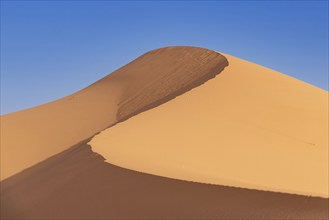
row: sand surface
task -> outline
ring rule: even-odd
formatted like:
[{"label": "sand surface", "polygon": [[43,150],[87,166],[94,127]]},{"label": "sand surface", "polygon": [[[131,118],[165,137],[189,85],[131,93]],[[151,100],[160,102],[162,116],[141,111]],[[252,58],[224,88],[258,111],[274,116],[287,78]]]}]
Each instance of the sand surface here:
[{"label": "sand surface", "polygon": [[183,95],[151,110],[142,113],[103,132],[92,139],[90,143],[94,151],[105,157],[107,162],[130,169],[167,177],[198,182],[290,193],[312,196],[328,197],[328,92],[288,76],[266,68],[225,54],[230,65],[215,78]]},{"label": "sand surface", "polygon": [[21,173],[3,181],[1,187],[1,218],[6,219],[31,219],[35,220],[56,219],[137,219],[217,219],[227,220],[232,219],[265,219],[269,220],[290,219],[310,220],[315,219],[328,219],[328,199],[302,196],[229,187],[195,183],[160,177],[125,169],[106,163],[102,157],[92,152],[89,145],[82,143],[67,150]]},{"label": "sand surface", "polygon": [[58,153],[108,127],[131,116],[169,100],[203,83],[222,71],[227,64],[227,60],[222,55],[210,50],[192,47],[168,47],[151,51],[145,54],[88,87],[76,93],[59,100],[43,105],[18,112],[1,116],[1,179],[6,178],[42,161],[53,155]]},{"label": "sand surface", "polygon": [[[328,93],[305,83],[260,66],[206,49],[191,47],[167,47],[148,52],[130,63],[79,92],[50,103],[22,111],[1,116],[1,219],[8,219],[290,219],[328,219],[328,192],[325,188],[328,162],[327,127]],[[307,196],[314,195],[327,198]],[[93,136],[103,130],[98,136]]]}]

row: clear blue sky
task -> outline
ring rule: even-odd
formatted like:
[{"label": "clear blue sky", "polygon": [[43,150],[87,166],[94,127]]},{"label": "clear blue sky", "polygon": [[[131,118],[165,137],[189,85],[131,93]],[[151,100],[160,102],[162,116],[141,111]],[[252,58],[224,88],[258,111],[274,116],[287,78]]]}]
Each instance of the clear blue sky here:
[{"label": "clear blue sky", "polygon": [[189,45],[202,47],[224,52],[262,65],[279,71],[324,89],[328,90],[328,1],[209,1],[151,2],[77,1],[1,1],[1,114],[16,111],[48,102],[70,94],[92,83],[151,49],[172,45]]}]

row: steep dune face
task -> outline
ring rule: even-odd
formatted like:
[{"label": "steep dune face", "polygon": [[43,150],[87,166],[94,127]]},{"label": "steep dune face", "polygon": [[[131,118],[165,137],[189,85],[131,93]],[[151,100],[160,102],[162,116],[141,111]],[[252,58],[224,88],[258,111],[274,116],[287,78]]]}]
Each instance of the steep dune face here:
[{"label": "steep dune face", "polygon": [[215,52],[206,49],[191,47],[167,47],[148,52],[130,63],[88,87],[74,94],[50,103],[18,112],[1,116],[1,179],[11,176],[43,160],[66,149],[75,144],[92,136],[96,133],[116,123],[147,109],[160,104],[202,83],[218,74],[228,63],[225,57]]},{"label": "steep dune face", "polygon": [[205,84],[156,108],[142,113],[130,119],[102,132],[90,141],[93,150],[105,157],[108,162],[122,167],[162,176],[185,180],[215,184],[316,196],[328,197],[328,93],[310,85],[277,72],[225,54],[230,65],[219,75]]}]

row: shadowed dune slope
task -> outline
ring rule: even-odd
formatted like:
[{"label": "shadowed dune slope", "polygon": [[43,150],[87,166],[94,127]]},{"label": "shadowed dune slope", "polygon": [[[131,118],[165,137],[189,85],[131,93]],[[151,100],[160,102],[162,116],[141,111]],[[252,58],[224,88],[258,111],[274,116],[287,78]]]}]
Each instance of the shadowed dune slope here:
[{"label": "shadowed dune slope", "polygon": [[148,52],[130,63],[88,87],[74,94],[50,103],[18,112],[1,116],[1,179],[6,178],[23,170],[49,157],[66,149],[75,144],[92,136],[96,133],[116,123],[147,109],[158,105],[200,84],[220,73],[228,64],[226,58],[216,52],[205,49],[193,47],[167,47]]},{"label": "shadowed dune slope", "polygon": [[254,189],[258,189],[328,198],[328,92],[288,76],[266,68],[228,55],[223,55],[228,59],[229,65],[223,72],[214,79],[171,101],[145,112],[102,132],[91,140],[92,149],[106,158],[107,162],[126,168],[147,173],[184,180]]},{"label": "shadowed dune slope", "polygon": [[1,219],[67,219],[176,219],[249,219],[298,219],[302,220],[321,219],[328,219],[328,199],[260,191],[188,182],[145,174],[121,168],[104,162],[104,158],[93,152],[87,144],[81,143],[24,171],[3,181],[1,187]]}]

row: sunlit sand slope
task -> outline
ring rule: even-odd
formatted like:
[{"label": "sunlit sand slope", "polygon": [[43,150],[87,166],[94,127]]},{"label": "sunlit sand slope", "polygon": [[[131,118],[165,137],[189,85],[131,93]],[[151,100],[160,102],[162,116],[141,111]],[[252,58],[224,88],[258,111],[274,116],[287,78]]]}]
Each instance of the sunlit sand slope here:
[{"label": "sunlit sand slope", "polygon": [[228,59],[229,65],[222,73],[215,78],[183,95],[176,98],[162,105],[133,117],[104,131],[91,140],[92,149],[106,158],[108,162],[122,167],[167,177],[199,182],[273,191],[315,196],[328,197],[328,92],[275,71],[228,55],[223,55]]},{"label": "sunlit sand slope", "polygon": [[216,52],[205,49],[192,47],[168,47],[151,51],[147,53],[90,86],[76,93],[56,101],[43,105],[18,112],[1,116],[1,179],[11,176],[45,159],[66,149],[75,144],[92,136],[96,133],[116,123],[145,110],[151,108],[171,99],[203,83],[217,74],[228,64],[226,58]]}]

